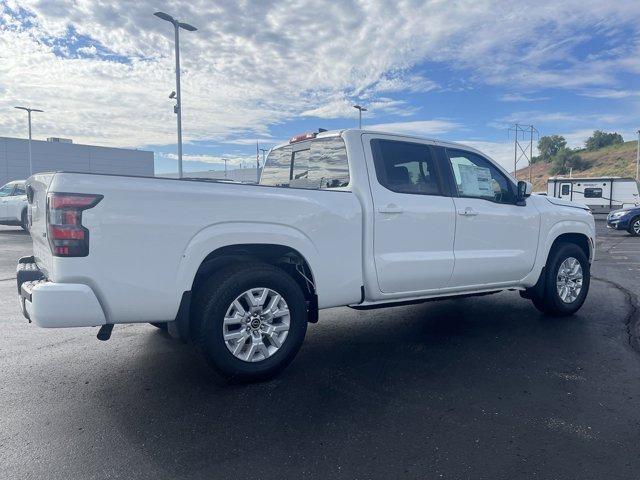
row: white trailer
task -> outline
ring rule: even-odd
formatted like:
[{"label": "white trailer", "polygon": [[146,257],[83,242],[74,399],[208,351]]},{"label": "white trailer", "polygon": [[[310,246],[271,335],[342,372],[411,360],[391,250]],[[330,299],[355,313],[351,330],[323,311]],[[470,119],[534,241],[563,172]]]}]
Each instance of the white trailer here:
[{"label": "white trailer", "polygon": [[549,196],[573,201],[585,204],[595,213],[604,213],[626,207],[640,205],[640,197],[636,180],[632,178],[614,177],[576,177],[568,178],[559,176],[548,178],[547,195]]}]

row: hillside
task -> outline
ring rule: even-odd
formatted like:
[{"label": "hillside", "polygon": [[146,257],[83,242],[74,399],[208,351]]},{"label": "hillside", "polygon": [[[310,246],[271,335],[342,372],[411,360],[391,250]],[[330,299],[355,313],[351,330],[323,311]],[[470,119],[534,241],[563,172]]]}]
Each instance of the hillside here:
[{"label": "hillside", "polygon": [[[608,176],[635,177],[636,171],[636,158],[637,140],[625,142],[621,145],[608,147],[595,151],[579,150],[578,153],[588,164],[588,168],[581,170],[573,169],[573,176],[590,176],[588,177]],[[533,191],[545,191],[551,165],[546,163],[535,163],[532,168]],[[528,180],[529,176],[528,168],[518,169],[517,176],[519,180]]]}]

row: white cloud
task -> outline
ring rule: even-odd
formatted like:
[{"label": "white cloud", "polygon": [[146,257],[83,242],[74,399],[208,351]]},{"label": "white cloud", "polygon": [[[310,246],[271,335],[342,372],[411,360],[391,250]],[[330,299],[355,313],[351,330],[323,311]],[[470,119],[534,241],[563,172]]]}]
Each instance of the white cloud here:
[{"label": "white cloud", "polygon": [[[498,163],[509,172],[513,172],[514,168],[514,142],[495,142],[471,140],[466,140],[462,139],[456,141],[474,148],[480,151]],[[524,167],[527,163],[526,159],[523,156],[518,163],[518,168]],[[533,156],[537,155],[537,151],[536,142],[534,142],[534,147]]]},{"label": "white cloud", "polygon": [[[50,131],[82,142],[123,146],[165,145],[174,142],[175,120],[167,95],[173,88],[173,34],[171,26],[151,15],[157,8],[179,13],[200,30],[182,34],[184,141],[229,141],[249,137],[268,137],[270,127],[302,115],[324,118],[355,118],[351,102],[361,98],[371,107],[367,119],[380,114],[408,116],[420,110],[398,98],[399,93],[438,90],[430,71],[413,72],[415,65],[427,63],[466,73],[459,81],[498,85],[518,85],[527,92],[546,87],[605,89],[615,88],[620,73],[640,73],[640,46],[634,40],[609,51],[587,57],[575,55],[575,48],[589,38],[582,32],[596,30],[606,36],[625,26],[632,28],[640,22],[640,1],[603,2],[599,0],[540,0],[533,9],[516,4],[485,0],[466,2],[380,0],[373,2],[315,0],[247,2],[224,0],[212,3],[205,0],[177,1],[96,2],[92,0],[7,0],[0,4],[0,51],[4,52],[0,68],[0,108],[7,109],[19,102],[46,109],[34,125],[36,135],[46,136]],[[23,135],[23,120],[11,115],[1,115],[0,128],[9,135]],[[75,51],[88,54],[81,59],[69,54],[68,40],[73,36],[82,40]],[[28,23],[16,21],[18,4],[33,16]],[[112,56],[93,55],[105,48]]]},{"label": "white cloud", "polygon": [[[226,154],[217,155],[199,154],[183,154],[183,162],[195,162],[211,164],[219,168],[223,168],[226,161],[228,167],[232,166],[236,167],[242,165],[255,167],[256,155]],[[177,161],[177,155],[173,153],[161,153],[156,156],[169,160]],[[262,156],[260,158],[262,162]]]},{"label": "white cloud", "polygon": [[548,100],[548,97],[541,97],[531,96],[515,93],[507,93],[500,96],[498,100],[505,102],[536,102],[541,101]]},{"label": "white cloud", "polygon": [[632,117],[611,113],[591,113],[587,114],[583,113],[559,112],[529,111],[521,111],[512,113],[500,119],[490,122],[489,125],[497,129],[505,130],[512,127],[515,123],[524,124],[532,124],[540,129],[545,126],[552,127],[559,124],[566,128],[567,125],[576,126],[583,124],[593,125],[595,129],[604,127],[602,126],[610,126],[617,123],[627,121]]},{"label": "white cloud", "polygon": [[606,99],[622,99],[632,97],[640,97],[640,90],[635,91],[631,90],[604,89],[594,89],[596,90],[591,90],[580,93],[581,97],[582,96],[593,98]]},{"label": "white cloud", "polygon": [[461,129],[462,128],[460,124],[446,120],[425,120],[421,121],[398,122],[367,125],[363,125],[363,129],[393,133],[420,136],[437,135]]}]

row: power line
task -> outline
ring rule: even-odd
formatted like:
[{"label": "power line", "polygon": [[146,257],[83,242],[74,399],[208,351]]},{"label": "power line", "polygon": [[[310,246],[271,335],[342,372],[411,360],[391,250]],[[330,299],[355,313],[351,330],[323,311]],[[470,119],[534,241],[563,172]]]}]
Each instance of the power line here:
[{"label": "power line", "polygon": [[523,125],[516,123],[514,126],[508,129],[508,134],[514,133],[514,177],[517,181],[517,170],[518,162],[524,158],[527,162],[529,169],[529,182],[532,182],[532,170],[533,146],[534,138],[539,139],[539,131],[532,125]]}]

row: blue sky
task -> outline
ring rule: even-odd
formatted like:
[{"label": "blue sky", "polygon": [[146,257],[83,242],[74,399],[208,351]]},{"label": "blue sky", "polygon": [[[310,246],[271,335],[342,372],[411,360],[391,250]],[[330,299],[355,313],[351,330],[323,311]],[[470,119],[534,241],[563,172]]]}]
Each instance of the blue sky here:
[{"label": "blue sky", "polygon": [[321,1],[171,2],[11,1],[0,1],[0,92],[0,107],[8,114],[0,116],[0,135],[24,136],[24,119],[8,111],[14,104],[29,104],[47,111],[34,122],[34,137],[64,136],[79,142],[155,150],[157,172],[175,171],[175,118],[168,95],[174,88],[171,26],[151,15],[158,9],[177,14],[200,29],[182,35],[185,170],[223,169],[224,158],[232,165],[254,162],[256,139],[267,148],[299,132],[357,126],[357,111],[350,106],[358,102],[370,108],[362,122],[374,128],[458,141],[478,147],[510,169],[514,150],[507,129],[514,123],[532,124],[543,134],[565,134],[571,146],[580,146],[592,130],[618,131],[629,141],[640,124],[640,2],[552,1],[543,0],[516,5],[501,1]]}]

